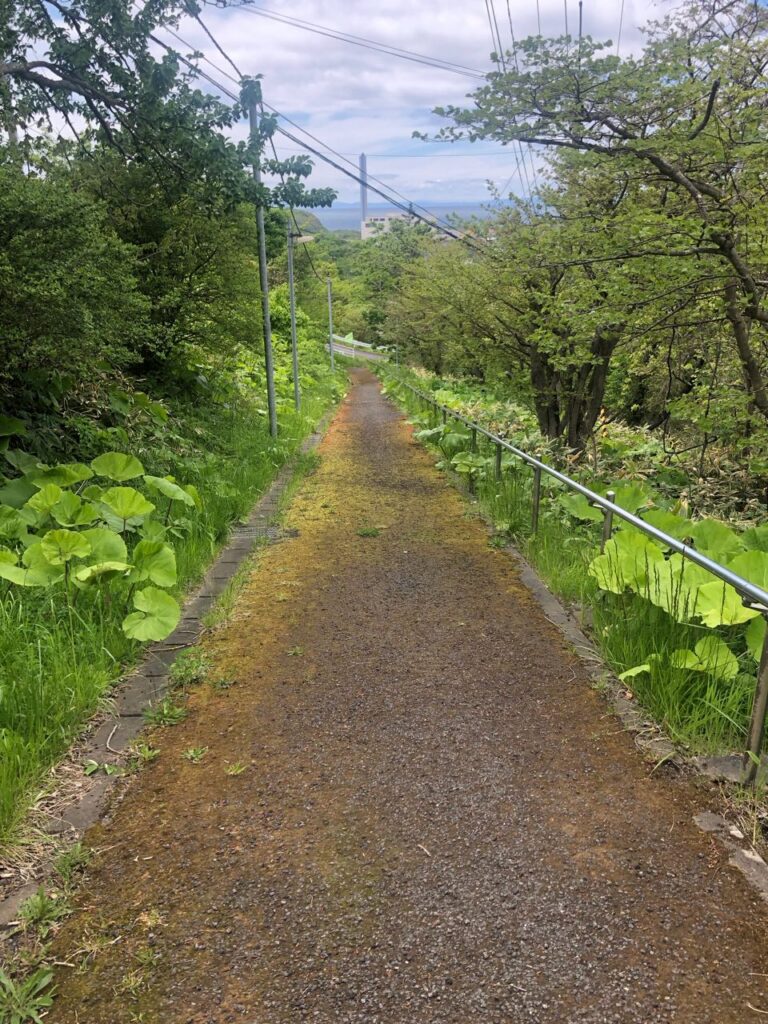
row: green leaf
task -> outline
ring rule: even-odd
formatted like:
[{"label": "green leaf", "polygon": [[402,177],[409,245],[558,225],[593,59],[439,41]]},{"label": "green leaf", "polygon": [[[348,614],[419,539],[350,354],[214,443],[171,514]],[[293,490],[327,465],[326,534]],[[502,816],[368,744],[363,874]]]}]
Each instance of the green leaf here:
[{"label": "green leaf", "polygon": [[22,535],[26,532],[27,524],[19,510],[5,506],[0,506],[0,537],[4,537],[10,539],[20,539]]},{"label": "green leaf", "polygon": [[645,673],[650,673],[651,669],[650,663],[645,663],[633,667],[622,672],[618,677],[622,681],[633,678],[638,675]]},{"label": "green leaf", "polygon": [[27,477],[19,477],[3,485],[0,489],[0,504],[20,508],[38,491],[35,486]]},{"label": "green leaf", "polygon": [[76,580],[81,583],[87,583],[99,578],[106,576],[110,577],[127,572],[133,567],[128,563],[117,561],[106,561],[88,565],[77,571],[74,575]]},{"label": "green leaf", "polygon": [[601,589],[620,594],[629,589],[641,593],[648,579],[649,572],[664,563],[662,549],[636,530],[624,530],[617,533],[605,546],[605,551],[591,562],[588,571],[596,580]]},{"label": "green leaf", "polygon": [[31,508],[44,515],[49,515],[52,509],[61,498],[64,492],[60,486],[53,483],[49,483],[44,485],[37,493],[32,496],[26,504]]},{"label": "green leaf", "polygon": [[728,568],[741,577],[768,591],[768,553],[760,550],[752,550],[738,555],[727,562]]},{"label": "green leaf", "polygon": [[633,513],[644,506],[650,503],[652,499],[650,492],[647,487],[640,483],[634,482],[626,484],[620,484],[614,487],[615,495],[614,503],[625,510]]},{"label": "green leaf", "polygon": [[55,484],[61,487],[67,487],[91,478],[94,474],[89,467],[81,463],[69,463],[33,471],[28,474],[29,479],[39,487],[43,487],[47,484]]},{"label": "green leaf", "polygon": [[195,504],[194,498],[182,487],[167,477],[158,477],[145,474],[144,479],[150,489],[160,493],[167,497],[173,501],[180,501],[189,506],[193,507]]},{"label": "green leaf", "polygon": [[683,540],[691,536],[692,521],[665,510],[659,509],[650,509],[642,514],[643,520],[658,529],[678,540]]},{"label": "green leaf", "polygon": [[183,487],[192,498],[195,506],[197,510],[202,510],[203,504],[201,497],[198,490],[194,484],[187,484]]},{"label": "green leaf", "polygon": [[162,587],[174,586],[177,578],[175,555],[173,549],[165,543],[144,539],[137,544],[132,553],[132,557],[135,568],[130,579],[140,582],[148,580]]},{"label": "green leaf", "polygon": [[66,527],[90,525],[98,516],[98,509],[92,504],[84,503],[79,496],[70,491],[65,491],[60,499],[51,509],[51,514],[57,523]]},{"label": "green leaf", "polygon": [[154,510],[155,506],[150,502],[138,491],[131,487],[113,487],[104,492],[101,499],[104,505],[116,516],[123,521],[133,518],[146,516]]},{"label": "green leaf", "polygon": [[465,451],[457,453],[451,460],[451,465],[456,472],[462,474],[469,474],[487,466],[487,459],[478,453]]},{"label": "green leaf", "polygon": [[677,669],[698,670],[701,668],[698,657],[694,652],[688,649],[676,649],[670,653],[669,660],[670,666]]},{"label": "green leaf", "polygon": [[27,587],[47,587],[53,582],[47,574],[33,568],[29,568],[25,566],[11,565],[4,562],[0,561],[0,578],[8,580],[18,586]]},{"label": "green leaf", "polygon": [[99,456],[91,462],[91,467],[97,475],[106,477],[112,480],[122,482],[143,475],[144,469],[140,461],[132,455],[118,452],[108,452]]},{"label": "green leaf", "polygon": [[58,582],[64,577],[63,567],[54,565],[46,558],[41,542],[37,541],[26,548],[22,556],[22,562],[25,567],[33,570],[37,576],[51,584]]},{"label": "green leaf", "polygon": [[137,610],[126,617],[122,624],[123,630],[129,638],[143,641],[159,641],[164,639],[175,629],[180,617],[180,609],[178,603],[164,591],[151,586],[139,591],[134,595],[134,605]]},{"label": "green leaf", "polygon": [[744,606],[737,592],[732,586],[718,580],[699,586],[697,593],[696,615],[702,618],[705,624],[711,628],[734,625],[746,622],[758,616],[759,612]]},{"label": "green leaf", "polygon": [[693,523],[691,532],[696,548],[715,560],[721,561],[724,557],[737,554],[745,549],[740,537],[727,525],[716,520],[707,519]]},{"label": "green leaf", "polygon": [[26,424],[20,419],[0,414],[0,437],[21,436],[25,435],[27,432]]},{"label": "green leaf", "polygon": [[676,563],[672,559],[654,564],[644,585],[638,592],[646,599],[672,616],[676,621],[683,622],[688,621],[697,613],[698,591],[697,585],[692,582],[694,575],[691,570],[695,568],[691,563],[680,561]]},{"label": "green leaf", "polygon": [[756,550],[768,552],[768,524],[764,524],[746,530],[741,536],[742,541],[747,550]]},{"label": "green leaf", "polygon": [[711,635],[703,637],[695,646],[694,652],[688,649],[678,649],[672,652],[669,659],[671,667],[690,671],[704,672],[722,679],[729,681],[735,678],[739,669],[738,660],[728,646],[717,636]]},{"label": "green leaf", "polygon": [[65,564],[74,558],[85,558],[91,551],[91,545],[81,533],[64,529],[49,531],[41,540],[42,553],[50,564],[56,566]]},{"label": "green leaf", "polygon": [[127,551],[125,543],[119,534],[109,529],[101,527],[81,531],[81,536],[85,538],[91,547],[91,559],[95,562],[115,561],[122,562],[127,561]]},{"label": "green leaf", "polygon": [[567,493],[559,496],[558,501],[573,517],[585,521],[601,522],[603,519],[603,512],[600,508],[590,505],[586,497],[579,493]]},{"label": "green leaf", "polygon": [[18,558],[15,552],[4,546],[0,546],[0,563],[11,565],[16,565],[18,562]]},{"label": "green leaf", "polygon": [[749,651],[754,659],[758,662],[760,661],[764,644],[766,632],[766,618],[761,614],[749,622],[745,632],[745,637]]}]

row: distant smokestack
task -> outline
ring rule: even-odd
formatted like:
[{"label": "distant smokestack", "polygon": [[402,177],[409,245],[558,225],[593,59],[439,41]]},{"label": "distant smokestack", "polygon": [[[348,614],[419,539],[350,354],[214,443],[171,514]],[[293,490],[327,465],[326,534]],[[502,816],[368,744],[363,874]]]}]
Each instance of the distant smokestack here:
[{"label": "distant smokestack", "polygon": [[367,159],[365,154],[361,153],[359,159],[359,176],[361,180],[360,192],[361,208],[361,223],[367,219],[368,213],[367,176]]}]

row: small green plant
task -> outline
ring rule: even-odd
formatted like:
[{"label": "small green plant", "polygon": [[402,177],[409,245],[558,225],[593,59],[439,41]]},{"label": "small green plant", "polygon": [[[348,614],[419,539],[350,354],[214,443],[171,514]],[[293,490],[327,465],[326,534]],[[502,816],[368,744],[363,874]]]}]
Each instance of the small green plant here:
[{"label": "small green plant", "polygon": [[244,762],[239,761],[228,765],[225,771],[228,776],[237,776],[241,774],[246,770],[247,766]]},{"label": "small green plant", "polygon": [[303,656],[304,652],[304,648],[300,645],[296,645],[296,646],[289,648],[287,652],[288,656],[296,657]]},{"label": "small green plant", "polygon": [[182,756],[188,761],[196,764],[200,762],[207,753],[209,748],[207,746],[203,747],[192,747],[188,748],[183,752]]},{"label": "small green plant", "polygon": [[77,842],[67,850],[60,854],[54,863],[54,868],[66,886],[70,885],[78,872],[85,868],[92,857],[93,851],[81,842]]},{"label": "small green plant", "polygon": [[0,968],[0,1020],[5,1024],[43,1024],[41,1013],[52,1005],[55,989],[51,986],[53,971],[47,967],[42,967],[25,979],[17,982]]},{"label": "small green plant", "polygon": [[187,709],[179,705],[175,704],[171,697],[165,697],[159,703],[149,706],[144,712],[145,721],[150,725],[161,726],[175,726],[186,718],[188,714]]},{"label": "small green plant", "polygon": [[120,991],[130,998],[136,999],[144,986],[146,982],[145,976],[142,969],[134,969],[127,972],[122,978],[120,984]]},{"label": "small green plant", "polygon": [[131,749],[132,759],[131,766],[137,768],[150,763],[155,760],[160,756],[160,750],[142,741],[135,742]]},{"label": "small green plant", "polygon": [[141,946],[134,954],[135,959],[140,966],[145,969],[154,967],[160,959],[160,954],[158,950],[150,946]]},{"label": "small green plant", "polygon": [[88,759],[83,764],[83,771],[86,776],[91,776],[101,771],[106,775],[110,776],[120,774],[121,770],[119,766],[108,762],[99,762],[93,759]]},{"label": "small green plant", "polygon": [[206,655],[199,650],[193,648],[181,653],[175,660],[171,666],[169,673],[171,684],[175,687],[183,688],[203,683],[210,669],[210,662]]},{"label": "small green plant", "polygon": [[69,914],[71,909],[65,900],[51,896],[46,892],[45,888],[41,885],[35,894],[28,898],[22,905],[19,916],[21,923],[25,930],[35,930],[41,939],[46,938],[50,933],[58,921]]},{"label": "small green plant", "polygon": [[210,681],[210,684],[213,689],[217,691],[223,691],[228,689],[237,684],[237,680],[230,677],[218,677]]},{"label": "small green plant", "polygon": [[372,538],[380,536],[381,530],[376,527],[363,527],[357,530],[357,535],[361,537],[368,538]]}]

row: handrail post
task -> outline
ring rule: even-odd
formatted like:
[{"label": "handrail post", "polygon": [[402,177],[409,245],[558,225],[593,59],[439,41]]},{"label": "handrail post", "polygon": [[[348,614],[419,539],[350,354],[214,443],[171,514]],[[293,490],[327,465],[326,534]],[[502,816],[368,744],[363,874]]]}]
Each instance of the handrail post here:
[{"label": "handrail post", "polygon": [[447,425],[447,411],[445,407],[446,406],[442,406],[442,419],[443,425]]},{"label": "handrail post", "polygon": [[537,465],[534,470],[532,501],[531,525],[532,533],[536,534],[538,530],[541,489],[541,468]]},{"label": "handrail post", "polygon": [[[612,532],[612,527],[613,513],[611,509],[604,509],[603,525],[600,550],[603,554],[606,543],[610,540]],[[610,490],[606,492],[607,501],[614,502],[616,496],[614,491]]]},{"label": "handrail post", "polygon": [[475,452],[477,451],[477,430],[474,426],[471,429],[471,436],[470,451]]},{"label": "handrail post", "polygon": [[502,448],[501,444],[497,442],[495,445],[495,479],[497,482],[501,479],[502,471]]},{"label": "handrail post", "polygon": [[[760,765],[760,756],[763,746],[766,718],[768,710],[768,630],[767,628],[758,671],[746,752],[744,758],[742,772],[742,784],[747,785],[754,785]],[[764,617],[768,623],[768,614],[763,612]]]}]

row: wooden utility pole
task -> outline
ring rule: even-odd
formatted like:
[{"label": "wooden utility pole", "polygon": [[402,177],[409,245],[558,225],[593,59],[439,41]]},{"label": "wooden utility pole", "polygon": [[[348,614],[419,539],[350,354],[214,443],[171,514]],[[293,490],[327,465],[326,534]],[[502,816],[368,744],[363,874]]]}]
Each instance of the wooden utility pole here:
[{"label": "wooden utility pole", "polygon": [[[278,433],[274,378],[274,367],[269,296],[269,287],[263,205],[259,204],[256,209],[258,239],[260,284],[262,304],[263,332],[269,426],[271,436],[276,437]],[[258,134],[259,124],[258,108],[261,103],[261,83],[257,80],[247,80],[243,86],[243,98],[248,106],[251,145],[256,150],[252,167],[253,177],[257,184],[261,184],[260,150]]]}]

